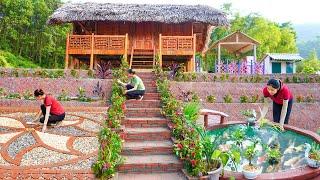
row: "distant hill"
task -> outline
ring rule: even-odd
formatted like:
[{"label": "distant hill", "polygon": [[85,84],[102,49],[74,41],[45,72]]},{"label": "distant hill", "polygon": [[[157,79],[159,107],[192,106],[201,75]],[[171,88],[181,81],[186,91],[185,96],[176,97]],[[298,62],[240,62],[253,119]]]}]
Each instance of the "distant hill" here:
[{"label": "distant hill", "polygon": [[320,57],[320,24],[303,24],[299,25],[294,25],[294,27],[297,33],[297,44],[299,51],[300,55],[305,58],[307,58],[311,51],[314,49],[317,51],[318,57],[319,59]]},{"label": "distant hill", "polygon": [[317,37],[315,36],[320,36],[320,23],[318,24],[306,24],[294,25],[294,27],[297,33],[297,40],[298,42],[305,41],[313,40]]}]

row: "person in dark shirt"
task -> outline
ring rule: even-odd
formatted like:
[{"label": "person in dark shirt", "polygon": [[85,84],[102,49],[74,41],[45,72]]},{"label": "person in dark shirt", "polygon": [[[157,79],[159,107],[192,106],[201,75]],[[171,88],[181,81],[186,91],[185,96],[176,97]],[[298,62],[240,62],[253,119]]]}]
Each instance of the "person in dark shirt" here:
[{"label": "person in dark shirt", "polygon": [[281,80],[272,78],[268,81],[267,86],[263,88],[263,94],[265,99],[263,109],[261,113],[261,118],[264,118],[268,110],[268,99],[266,98],[270,98],[273,102],[273,121],[279,123],[280,123],[281,128],[283,129],[283,124],[288,124],[293,102],[293,96],[291,92],[288,88]]},{"label": "person in dark shirt", "polygon": [[[39,100],[43,101],[43,104],[41,106],[41,110],[37,113],[36,118],[32,121],[35,122],[40,118],[41,124],[42,122],[43,124],[42,132],[46,131],[47,125],[55,124],[62,121],[65,117],[65,112],[63,108],[59,102],[52,96],[49,94],[45,94],[43,90],[42,89],[38,89],[34,91],[34,96],[35,96],[37,100]],[[43,116],[44,117],[39,118],[42,114]]]}]

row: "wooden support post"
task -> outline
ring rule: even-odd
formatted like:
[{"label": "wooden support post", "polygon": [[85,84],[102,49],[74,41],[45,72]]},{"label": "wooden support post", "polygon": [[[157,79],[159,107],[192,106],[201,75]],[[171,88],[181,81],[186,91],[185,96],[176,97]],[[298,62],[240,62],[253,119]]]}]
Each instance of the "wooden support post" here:
[{"label": "wooden support post", "polygon": [[208,116],[210,115],[206,114],[204,116],[204,126],[206,130],[208,126]]},{"label": "wooden support post", "polygon": [[159,34],[159,65],[162,69],[162,34]]},{"label": "wooden support post", "polygon": [[126,33],[125,38],[125,45],[124,49],[125,47],[124,53],[124,57],[125,61],[129,62],[127,61],[128,59],[127,60],[128,52],[128,41],[129,43],[128,38],[128,33]]},{"label": "wooden support post", "polygon": [[67,33],[66,44],[66,50],[65,54],[66,52],[65,61],[65,69],[68,69],[69,61],[69,33]]},{"label": "wooden support post", "polygon": [[217,67],[217,72],[220,73],[221,72],[220,67],[221,63],[220,65],[221,61],[220,63],[221,59],[221,46],[219,42],[218,44],[218,61],[217,65],[218,69]]},{"label": "wooden support post", "polygon": [[94,33],[92,33],[91,42],[91,49],[90,64],[90,69],[93,70],[93,66],[94,54]]},{"label": "wooden support post", "polygon": [[191,62],[192,66],[191,72],[195,72],[195,63],[196,49],[196,34],[194,34],[193,37],[193,50],[194,50],[193,54],[192,63]]}]

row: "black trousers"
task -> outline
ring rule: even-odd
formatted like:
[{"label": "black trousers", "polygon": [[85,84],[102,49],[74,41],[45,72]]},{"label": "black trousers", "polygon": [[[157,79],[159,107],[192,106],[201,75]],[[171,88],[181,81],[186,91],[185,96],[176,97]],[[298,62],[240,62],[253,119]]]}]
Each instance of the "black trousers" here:
[{"label": "black trousers", "polygon": [[[127,99],[137,99],[139,98],[145,94],[145,90],[133,90],[135,91],[130,91],[126,93]],[[126,87],[127,90],[134,88],[131,84],[127,84]]]},{"label": "black trousers", "polygon": [[[48,124],[57,123],[58,121],[62,121],[65,117],[65,113],[61,114],[62,115],[58,115],[52,114],[50,113],[48,120]],[[46,112],[46,108],[44,104],[41,105],[41,110],[43,115],[44,116],[40,118],[40,122],[43,123],[44,123]]]},{"label": "black trousers", "polygon": [[[274,101],[273,103],[273,121],[279,123],[280,121],[282,107],[283,105],[275,103]],[[291,100],[289,100],[288,104],[287,113],[285,119],[284,124],[288,124],[289,119],[291,112],[293,102],[292,98]]]}]

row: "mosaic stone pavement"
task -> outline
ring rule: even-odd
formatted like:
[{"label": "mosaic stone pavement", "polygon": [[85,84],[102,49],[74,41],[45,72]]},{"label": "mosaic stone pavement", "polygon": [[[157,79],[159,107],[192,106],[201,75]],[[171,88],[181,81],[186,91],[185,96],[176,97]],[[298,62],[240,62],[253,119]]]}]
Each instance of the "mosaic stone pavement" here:
[{"label": "mosaic stone pavement", "polygon": [[93,179],[94,177],[91,171],[91,165],[96,159],[99,146],[97,134],[102,127],[103,120],[105,119],[105,115],[102,113],[69,112],[66,116],[65,120],[56,126],[48,126],[45,133],[41,132],[42,125],[31,125],[26,122],[31,122],[35,114],[33,113],[22,113],[0,114],[0,179],[5,179],[9,177],[16,179],[53,179]]}]

